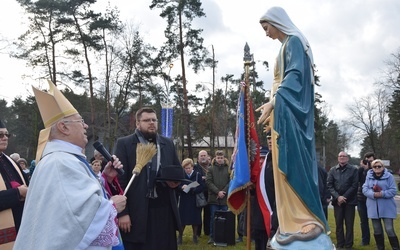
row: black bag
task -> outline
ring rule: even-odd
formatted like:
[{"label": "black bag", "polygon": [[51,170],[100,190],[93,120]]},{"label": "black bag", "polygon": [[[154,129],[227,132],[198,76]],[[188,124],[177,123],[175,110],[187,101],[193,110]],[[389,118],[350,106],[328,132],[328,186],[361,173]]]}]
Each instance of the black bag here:
[{"label": "black bag", "polygon": [[[196,206],[199,207],[203,207],[207,205],[208,203],[203,192],[196,194]],[[197,182],[198,173],[196,173],[196,180]]]},{"label": "black bag", "polygon": [[207,205],[208,203],[203,192],[196,194],[196,206],[199,207],[203,207]]},{"label": "black bag", "polygon": [[227,211],[217,210],[214,214],[214,241],[216,246],[222,246],[235,245],[235,216],[231,211]]}]

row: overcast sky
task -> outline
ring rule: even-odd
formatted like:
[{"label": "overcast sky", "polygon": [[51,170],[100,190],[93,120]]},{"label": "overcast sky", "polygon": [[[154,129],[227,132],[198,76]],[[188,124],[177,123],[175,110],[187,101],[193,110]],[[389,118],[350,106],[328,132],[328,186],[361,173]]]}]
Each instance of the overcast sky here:
[{"label": "overcast sky", "polygon": [[[273,65],[281,42],[267,38],[259,23],[260,18],[271,6],[282,6],[295,24],[306,36],[312,47],[321,86],[316,88],[330,108],[330,119],[339,121],[347,118],[346,106],[351,104],[358,98],[370,94],[373,89],[373,84],[382,76],[381,71],[385,66],[384,61],[400,48],[400,0],[394,0],[325,0],[288,0],[282,1],[264,0],[239,1],[235,0],[203,0],[203,7],[207,17],[195,20],[194,25],[203,29],[204,45],[210,50],[213,45],[218,66],[216,78],[218,88],[225,87],[220,78],[232,73],[237,79],[243,71],[243,48],[247,41],[255,60],[257,69],[267,89],[271,88]],[[121,11],[121,20],[135,23],[147,41],[158,46],[163,41],[163,32],[167,22],[159,16],[160,9],[149,10],[150,0],[109,0],[111,4],[119,7]],[[0,74],[0,97],[10,102],[17,94],[24,95],[31,92],[31,85],[38,85],[30,79],[25,79],[21,76],[25,70],[22,64],[0,53],[0,60],[2,64],[2,74]],[[2,0],[2,6],[7,6],[0,9],[0,37],[15,38],[25,28],[21,23],[21,10],[15,0]],[[209,68],[204,73],[188,78],[189,83],[203,83],[207,84],[212,82],[212,73]],[[269,61],[270,71],[266,71],[260,61]],[[171,70],[171,77],[180,73],[177,66]],[[106,4],[107,0],[98,0],[99,5]],[[18,88],[18,92],[11,90]]]}]

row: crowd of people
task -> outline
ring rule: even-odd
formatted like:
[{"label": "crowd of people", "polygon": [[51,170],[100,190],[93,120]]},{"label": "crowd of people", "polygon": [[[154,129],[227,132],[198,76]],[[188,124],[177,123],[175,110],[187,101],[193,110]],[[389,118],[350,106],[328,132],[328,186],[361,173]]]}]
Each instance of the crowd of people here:
[{"label": "crowd of people", "polygon": [[369,219],[371,219],[373,227],[373,233],[376,243],[377,249],[385,249],[383,231],[381,221],[383,221],[392,249],[399,249],[399,242],[393,228],[393,221],[397,215],[396,205],[394,200],[397,190],[393,175],[387,171],[382,160],[375,158],[374,152],[367,152],[361,161],[359,167],[349,164],[349,157],[347,153],[342,151],[338,155],[338,164],[330,169],[327,180],[327,186],[332,198],[336,229],[337,247],[343,249],[352,249],[354,242],[354,231],[355,207],[357,206],[358,213],[360,218],[360,226],[362,237],[360,244],[362,246],[366,246],[370,245],[370,236]]},{"label": "crowd of people", "polygon": [[[0,249],[104,249],[149,250],[164,249],[173,250],[183,243],[184,230],[187,225],[192,227],[192,244],[198,244],[202,232],[207,236],[209,245],[215,243],[214,215],[219,211],[228,211],[227,198],[233,169],[228,154],[218,149],[212,157],[204,149],[198,153],[197,162],[189,157],[180,162],[172,139],[158,134],[158,118],[155,110],[150,107],[140,108],[136,113],[136,128],[133,133],[117,139],[111,161],[106,159],[97,149],[89,162],[84,151],[88,142],[87,133],[88,126],[78,112],[50,80],[49,91],[33,90],[45,128],[40,132],[36,157],[28,168],[28,161],[16,153],[8,156],[4,153],[11,135],[4,122],[0,121]],[[372,224],[374,238],[378,249],[384,249],[384,230],[393,249],[399,249],[399,243],[393,224],[397,214],[394,198],[397,191],[395,180],[385,167],[382,160],[376,158],[374,153],[368,152],[357,167],[349,164],[349,155],[343,151],[338,153],[338,164],[326,172],[325,166],[318,166],[315,155],[314,120],[313,58],[311,48],[306,38],[296,27],[282,8],[272,7],[261,17],[260,23],[267,36],[282,43],[274,73],[273,99],[256,110],[262,112],[258,123],[268,125],[267,146],[261,147],[259,170],[251,189],[251,235],[246,235],[254,241],[256,250],[263,250],[279,245],[291,244],[297,240],[310,244],[312,240],[329,233],[327,208],[331,202],[334,212],[337,249],[352,249],[354,242],[354,225],[356,206],[360,217],[362,237],[361,245],[371,245],[369,220]],[[206,197],[207,205],[197,205],[197,198],[201,193]],[[150,145],[155,151],[144,151],[142,145]],[[240,228],[239,240],[246,230]],[[243,228],[247,223],[240,223]]]},{"label": "crowd of people", "polygon": [[[339,152],[338,157],[338,164],[332,167],[328,173],[321,171],[319,180],[321,203],[327,204],[331,201],[334,211],[336,236],[338,249],[351,249],[354,243],[354,230],[355,208],[357,207],[362,235],[361,246],[370,245],[370,232],[369,221],[372,222],[373,233],[378,249],[384,249],[384,228],[390,243],[393,249],[398,249],[399,245],[392,221],[397,217],[396,206],[393,198],[396,194],[397,187],[392,175],[385,168],[382,160],[376,158],[372,152],[368,152],[361,161],[359,167],[349,164],[349,157],[346,152]],[[198,155],[196,164],[189,157],[176,165],[183,170],[182,174],[177,171],[178,178],[169,180],[173,186],[157,184],[166,190],[159,189],[156,194],[160,197],[164,196],[163,201],[155,203],[155,211],[151,214],[151,199],[146,209],[141,212],[148,212],[146,221],[139,225],[146,225],[153,228],[141,229],[132,226],[132,222],[127,228],[120,224],[122,231],[123,239],[130,239],[126,234],[133,232],[142,234],[141,240],[153,236],[155,232],[160,232],[156,214],[164,202],[166,210],[161,214],[170,218],[172,227],[166,231],[172,232],[169,237],[163,235],[165,243],[172,245],[172,249],[183,243],[183,232],[186,225],[192,226],[192,238],[193,244],[198,244],[198,238],[202,233],[209,237],[209,243],[213,243],[213,215],[216,210],[227,211],[226,194],[230,179],[230,165],[223,151],[216,151],[215,156],[212,160],[206,150],[201,150]],[[7,193],[0,191],[0,202],[2,210],[11,209],[12,218],[11,222],[15,229],[15,235],[20,229],[22,214],[29,183],[29,172],[25,171],[27,163],[23,158],[12,158],[2,153],[0,160],[1,165],[0,170],[3,183],[8,188]],[[259,172],[262,176],[261,182],[266,188],[273,213],[271,232],[268,236],[260,207],[255,189],[252,193],[252,218],[251,222],[252,232],[251,236],[256,249],[265,249],[278,227],[277,211],[275,198],[271,148],[271,134],[267,134],[268,147],[262,147],[260,166],[264,171]],[[123,190],[116,174],[108,174],[112,177],[108,183],[107,171],[101,170],[104,157],[98,156],[90,165],[96,179],[103,180],[103,187],[106,192],[106,199],[123,194]],[[160,239],[158,234],[158,241],[131,241],[124,242],[125,249],[136,249],[136,246],[143,246],[142,249],[154,249]],[[0,151],[3,152],[7,147],[9,134],[4,123],[0,121]],[[209,205],[197,208],[195,195],[199,193],[205,193]],[[117,205],[120,218],[129,205]],[[143,215],[137,216],[133,213],[127,213],[131,220],[143,220]],[[141,188],[148,198],[148,185],[142,185],[133,189]],[[196,181],[200,184],[190,189],[186,188],[190,182]],[[168,195],[169,189],[176,190],[176,195]],[[144,109],[154,116],[153,109]],[[38,184],[34,181],[32,189],[34,190]],[[121,158],[126,157],[123,153],[119,153]],[[22,237],[28,237],[25,230]],[[44,246],[48,246],[49,242],[43,242]],[[145,129],[138,126],[143,133]],[[147,177],[143,172],[142,178]],[[204,213],[208,209],[211,213]],[[173,213],[175,205],[177,210]],[[36,206],[37,201],[32,204]],[[16,249],[21,245],[17,244]]]}]

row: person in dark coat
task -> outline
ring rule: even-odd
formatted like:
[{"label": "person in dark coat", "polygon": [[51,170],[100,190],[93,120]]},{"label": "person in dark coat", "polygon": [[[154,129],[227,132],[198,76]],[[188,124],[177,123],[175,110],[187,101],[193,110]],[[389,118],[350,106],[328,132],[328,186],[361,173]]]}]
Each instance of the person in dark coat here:
[{"label": "person in dark coat", "polygon": [[7,148],[9,139],[11,135],[8,131],[4,123],[0,120],[0,222],[1,220],[0,229],[0,249],[12,249],[18,231],[20,226],[24,206],[24,202],[28,188],[28,179],[20,167],[8,156],[4,152]]},{"label": "person in dark coat", "polygon": [[[334,208],[334,214],[336,227],[337,247],[351,249],[354,243],[354,230],[355,208],[357,204],[358,174],[358,169],[354,166],[348,163],[349,159],[348,154],[342,151],[338,155],[338,165],[332,167],[328,173],[327,184],[328,190],[330,191],[332,198],[332,204]],[[346,228],[346,234],[344,228],[344,223]]]},{"label": "person in dark coat", "polygon": [[[266,249],[267,243],[269,238],[266,230],[265,223],[261,209],[259,203],[255,188],[251,190],[251,195],[250,199],[251,203],[251,222],[252,238],[255,242],[255,250]],[[260,150],[260,165],[261,169],[264,165],[264,161],[269,151],[267,148],[263,147]]]},{"label": "person in dark coat", "polygon": [[[126,250],[150,250],[167,249],[172,250],[177,248],[176,231],[181,231],[181,224],[178,209],[175,189],[180,183],[180,181],[157,181],[157,179],[163,171],[167,172],[175,169],[167,167],[171,165],[181,166],[172,140],[158,134],[157,116],[154,109],[145,107],[138,110],[136,114],[136,131],[132,134],[118,139],[116,145],[114,154],[119,158],[124,167],[125,174],[119,177],[119,182],[124,190],[132,176],[132,171],[136,164],[137,157],[136,150],[138,143],[152,143],[156,145],[157,149],[157,153],[135,178],[126,195],[127,199],[126,209],[119,214],[119,224],[124,245]],[[184,175],[183,169],[180,167],[183,177]]]},{"label": "person in dark coat", "polygon": [[210,205],[211,218],[210,223],[210,238],[207,244],[214,244],[214,215],[216,210],[228,211],[227,200],[227,194],[229,186],[230,180],[230,176],[229,163],[224,154],[223,150],[217,150],[211,167],[207,173],[206,178],[206,184],[208,188],[209,195],[208,198],[208,202]]},{"label": "person in dark coat", "polygon": [[[272,163],[272,154],[271,133],[268,131],[267,136],[268,148],[264,147],[260,148],[260,166],[261,168],[260,175],[257,179],[256,186],[261,190],[266,192],[257,193],[255,189],[251,191],[253,194],[251,198],[252,206],[252,215],[251,226],[253,233],[252,235],[255,242],[255,250],[267,249],[265,248],[270,246],[270,240],[275,234],[279,226],[277,214],[274,183]],[[264,199],[268,199],[269,206],[267,205],[268,208],[272,210],[272,215],[270,218],[270,222],[268,225],[264,219],[264,215],[268,214],[268,211],[262,211],[260,204]],[[270,227],[270,234],[268,236],[267,227]],[[258,197],[260,196],[265,196],[262,194],[267,194],[267,197]]]},{"label": "person in dark coat", "polygon": [[[203,181],[205,182],[206,176],[207,173],[210,167],[211,161],[207,151],[203,150],[201,150],[198,154],[197,162],[194,166],[194,170],[198,171],[202,176]],[[209,236],[210,234],[210,217],[211,219],[210,210],[210,205],[208,204],[202,208],[203,214],[203,219],[202,224],[198,227],[197,234],[198,238],[201,234],[202,228],[203,226],[204,235]],[[206,199],[207,201],[208,199],[208,189],[206,185],[205,186],[203,192]]]},{"label": "person in dark coat", "polygon": [[328,219],[328,206],[331,199],[331,195],[327,187],[327,177],[328,173],[327,172],[323,166],[319,164],[318,167],[318,184],[319,192],[321,200],[322,207],[325,215],[326,219]]},{"label": "person in dark coat", "polygon": [[357,195],[358,202],[357,206],[358,214],[360,219],[361,235],[361,246],[365,246],[370,244],[370,232],[368,214],[367,216],[366,197],[362,191],[362,187],[365,182],[367,173],[371,168],[371,163],[375,158],[375,154],[372,152],[366,152],[363,158],[360,162],[360,167],[358,168],[359,184]]},{"label": "person in dark coat", "polygon": [[193,243],[198,245],[198,238],[197,233],[198,228],[201,223],[201,214],[202,208],[196,206],[196,194],[203,192],[205,184],[201,174],[198,171],[194,170],[194,164],[192,159],[186,158],[188,159],[183,160],[182,165],[186,174],[186,178],[193,182],[196,181],[199,183],[199,186],[192,188],[186,192],[185,190],[188,184],[186,183],[181,183],[178,190],[180,191],[179,206],[179,212],[182,224],[182,229],[179,233],[178,240],[178,245],[182,243],[182,235],[186,225],[192,225],[193,235]]}]

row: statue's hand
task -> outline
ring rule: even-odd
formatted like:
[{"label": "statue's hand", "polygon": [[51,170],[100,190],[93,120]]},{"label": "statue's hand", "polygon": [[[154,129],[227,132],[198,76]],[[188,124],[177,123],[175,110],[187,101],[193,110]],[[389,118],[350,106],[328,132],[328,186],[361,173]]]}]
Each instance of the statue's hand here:
[{"label": "statue's hand", "polygon": [[273,107],[272,103],[269,102],[264,104],[263,105],[256,109],[256,113],[257,112],[261,111],[262,112],[260,117],[259,118],[257,122],[258,124],[262,124],[264,125],[268,123],[270,119],[270,114],[273,108]]},{"label": "statue's hand", "polygon": [[[271,131],[271,127],[269,125],[265,125],[264,129],[263,130],[264,133],[267,133]],[[270,118],[269,116],[267,119],[268,123],[270,119]]]}]

